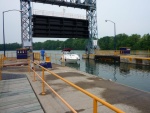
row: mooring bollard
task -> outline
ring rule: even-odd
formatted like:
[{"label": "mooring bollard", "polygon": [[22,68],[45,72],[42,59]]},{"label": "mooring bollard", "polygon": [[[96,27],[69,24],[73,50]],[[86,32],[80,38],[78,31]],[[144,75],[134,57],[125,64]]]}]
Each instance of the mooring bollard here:
[{"label": "mooring bollard", "polygon": [[46,62],[45,60],[47,67],[48,68],[52,68],[51,60],[50,57],[46,57]]}]

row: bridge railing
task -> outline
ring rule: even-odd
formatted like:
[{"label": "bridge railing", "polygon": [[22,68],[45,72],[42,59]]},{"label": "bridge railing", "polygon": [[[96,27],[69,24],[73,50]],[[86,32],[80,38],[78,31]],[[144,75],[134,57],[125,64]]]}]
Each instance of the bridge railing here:
[{"label": "bridge railing", "polygon": [[[29,66],[29,70],[32,70],[34,72],[33,77],[33,81],[36,81],[36,77],[40,78],[42,82],[42,93],[44,96],[45,92],[45,85],[62,101],[73,113],[77,113],[64,99],[57,94],[57,92],[55,92],[45,80],[45,71],[61,80],[68,84],[79,91],[85,94],[93,99],[93,113],[98,113],[98,102],[102,104],[112,110],[118,113],[124,113],[123,111],[119,109],[105,101],[92,94],[76,85],[69,81],[63,78],[57,74],[45,68],[38,64],[38,63],[30,61],[34,64],[33,65],[33,68],[30,67],[30,65]],[[42,77],[35,71],[36,69],[35,70],[35,65],[36,65],[42,69]],[[30,63],[29,61],[29,65]]]}]

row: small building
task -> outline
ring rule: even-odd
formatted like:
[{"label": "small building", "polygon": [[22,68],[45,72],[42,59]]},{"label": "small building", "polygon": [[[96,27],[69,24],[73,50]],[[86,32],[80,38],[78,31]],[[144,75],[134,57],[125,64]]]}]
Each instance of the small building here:
[{"label": "small building", "polygon": [[24,48],[19,48],[21,49],[17,49],[16,52],[17,59],[27,59],[28,58],[29,50],[30,49]]},{"label": "small building", "polygon": [[128,47],[120,47],[120,54],[130,54],[130,48]]}]

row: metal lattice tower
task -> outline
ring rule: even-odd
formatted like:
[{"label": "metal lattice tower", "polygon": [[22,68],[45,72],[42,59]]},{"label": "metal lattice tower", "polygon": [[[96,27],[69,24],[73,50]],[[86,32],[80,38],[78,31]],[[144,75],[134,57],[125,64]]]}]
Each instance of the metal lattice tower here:
[{"label": "metal lattice tower", "polygon": [[20,0],[20,10],[22,10],[21,17],[21,36],[22,40],[21,38],[22,42],[22,47],[25,48],[29,48],[29,46],[32,51],[32,26],[31,19],[32,21],[32,16],[31,11],[32,13],[31,8],[31,0]]},{"label": "metal lattice tower", "polygon": [[89,8],[91,9],[86,10],[86,17],[89,22],[89,36],[90,34],[89,38],[90,36],[88,43],[88,51],[89,53],[93,53],[94,47],[93,43],[93,39],[97,39],[98,37],[97,22],[97,17],[96,4],[96,0],[89,0],[90,4],[91,4],[93,5]]},{"label": "metal lattice tower", "polygon": [[49,4],[62,6],[78,8],[87,10],[86,11],[86,17],[89,22],[89,41],[87,46],[88,48],[88,53],[93,53],[94,46],[93,43],[93,39],[97,39],[98,38],[97,25],[97,17],[96,4],[96,0],[20,0],[21,8],[21,9],[23,12],[21,16],[21,18],[22,40],[23,47],[26,47],[25,43],[26,41],[30,43],[32,48],[32,24],[31,19],[32,21],[31,6],[31,2],[35,2]]}]

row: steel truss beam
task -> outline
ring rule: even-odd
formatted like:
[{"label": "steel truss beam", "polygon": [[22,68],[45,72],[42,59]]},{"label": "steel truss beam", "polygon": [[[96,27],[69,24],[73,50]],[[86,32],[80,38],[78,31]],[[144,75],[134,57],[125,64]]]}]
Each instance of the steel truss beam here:
[{"label": "steel truss beam", "polygon": [[48,4],[56,5],[70,7],[79,8],[84,9],[88,9],[92,6],[91,1],[92,0],[31,0],[31,2],[43,3]]}]

